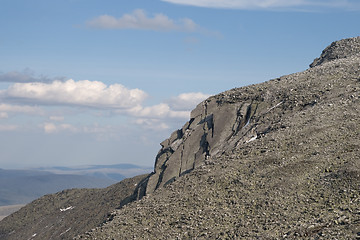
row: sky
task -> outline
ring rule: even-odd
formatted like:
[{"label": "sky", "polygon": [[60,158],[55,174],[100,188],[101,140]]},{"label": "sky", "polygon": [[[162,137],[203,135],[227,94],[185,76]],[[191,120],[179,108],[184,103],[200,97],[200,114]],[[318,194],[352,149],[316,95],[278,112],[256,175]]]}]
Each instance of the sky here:
[{"label": "sky", "polygon": [[153,166],[162,141],[189,120],[190,111],[200,102],[210,96],[233,88],[259,83],[284,75],[302,71],[333,41],[360,35],[360,1],[355,0],[52,0],[0,0],[0,168],[13,169],[42,167],[129,163],[145,166]]}]

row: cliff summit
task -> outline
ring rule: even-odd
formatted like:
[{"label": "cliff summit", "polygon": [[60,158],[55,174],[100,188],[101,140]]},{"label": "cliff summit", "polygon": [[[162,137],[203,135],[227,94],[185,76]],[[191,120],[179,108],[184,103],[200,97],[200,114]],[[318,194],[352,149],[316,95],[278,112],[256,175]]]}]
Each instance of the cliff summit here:
[{"label": "cliff summit", "polygon": [[360,37],[355,37],[353,38],[349,38],[334,42],[331,45],[324,49],[320,57],[315,59],[310,65],[310,67],[314,67],[322,64],[328,62],[338,59],[348,58],[353,57],[359,57],[360,53]]}]

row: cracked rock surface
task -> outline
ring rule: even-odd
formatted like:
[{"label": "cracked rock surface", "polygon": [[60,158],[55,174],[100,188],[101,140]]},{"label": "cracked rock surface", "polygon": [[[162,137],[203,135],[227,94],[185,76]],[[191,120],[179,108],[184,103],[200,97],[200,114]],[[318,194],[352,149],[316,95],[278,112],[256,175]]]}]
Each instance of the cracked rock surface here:
[{"label": "cracked rock surface", "polygon": [[[157,156],[153,173],[146,184],[144,193],[150,194],[158,188],[170,183],[185,173],[189,172],[209,159],[219,156],[228,150],[261,137],[273,128],[273,123],[265,124],[261,123],[263,116],[272,114],[274,108],[280,108],[288,110],[286,106],[292,111],[300,110],[299,105],[303,107],[316,104],[323,94],[322,87],[326,89],[326,86],[314,86],[318,90],[312,89],[312,96],[309,96],[308,88],[313,84],[310,80],[318,74],[322,74],[323,69],[318,68],[317,71],[307,70],[308,81],[307,86],[301,86],[302,89],[288,88],[288,86],[280,87],[272,82],[244,88],[231,90],[210,98],[199,104],[191,113],[190,120],[180,129],[176,131],[167,139],[161,143],[162,147]],[[360,37],[334,42],[324,50],[319,58],[315,59],[310,66],[315,67],[335,60],[348,59],[358,59],[360,55]],[[288,78],[296,78],[299,74],[295,74],[274,80],[283,84],[282,80]],[[304,84],[303,76],[297,80]],[[340,74],[338,71],[331,74]],[[342,61],[337,61],[339,65]]]}]

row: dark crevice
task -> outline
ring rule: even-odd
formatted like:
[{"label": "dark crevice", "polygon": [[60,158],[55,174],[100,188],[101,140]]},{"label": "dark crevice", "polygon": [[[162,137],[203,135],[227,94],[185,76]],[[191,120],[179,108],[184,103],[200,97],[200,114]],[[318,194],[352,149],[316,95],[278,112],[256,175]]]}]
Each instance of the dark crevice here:
[{"label": "dark crevice", "polygon": [[204,108],[205,116],[207,116],[207,102],[205,100],[204,104]]},{"label": "dark crevice", "polygon": [[163,186],[165,187],[166,185],[170,184],[176,180],[176,177],[174,177],[170,179],[165,183],[164,184]]},{"label": "dark crevice", "polygon": [[177,139],[181,139],[183,137],[183,133],[181,129],[180,129],[178,130],[177,131]]},{"label": "dark crevice", "polygon": [[[205,133],[208,133],[209,130],[213,131],[211,133],[212,138],[214,135],[214,119],[213,121],[214,117],[212,113],[211,115],[207,116],[197,124],[201,125],[199,124],[204,124],[204,127],[203,128]],[[207,130],[206,128],[207,126]]]},{"label": "dark crevice", "polygon": [[240,121],[242,122],[238,125],[238,128],[236,130],[234,135],[235,135],[246,125],[250,122],[251,115],[252,109],[252,104],[250,104],[247,108],[244,121]]},{"label": "dark crevice", "polygon": [[207,116],[205,120],[207,125],[207,129],[210,130],[211,128],[211,135],[213,138],[214,134],[214,125],[213,114],[212,114],[208,116]]},{"label": "dark crevice", "polygon": [[178,177],[179,176],[181,176],[183,162],[184,158],[183,160],[184,145],[184,143],[181,150],[180,160],[180,164]]},{"label": "dark crevice", "polygon": [[170,152],[170,155],[175,151],[170,148],[171,147],[166,148],[162,147],[162,148],[158,153],[155,159],[154,170],[155,170],[160,156],[163,156],[161,155],[168,153],[166,152]]},{"label": "dark crevice", "polygon": [[207,122],[208,128],[209,129],[211,129],[211,136],[213,139],[214,135],[214,126],[215,128],[214,123],[214,121],[213,114],[211,114],[210,117]]},{"label": "dark crevice", "polygon": [[[160,169],[160,172],[157,184],[155,188],[156,190],[159,187],[162,182],[165,171],[167,167],[167,165],[166,165],[169,160],[169,159],[172,155],[175,152],[171,149],[168,150],[169,154],[167,154],[166,160],[165,160]],[[164,152],[166,152],[165,150]],[[159,154],[158,156],[160,156]]]},{"label": "dark crevice", "polygon": [[238,134],[241,130],[242,129],[249,124],[252,117],[253,116],[254,116],[258,106],[258,104],[257,103],[255,109],[253,109],[252,105],[254,104],[252,103],[247,106],[247,109],[244,117],[241,113],[241,111],[245,104],[244,104],[238,109],[237,113],[237,117],[235,122],[233,126],[233,131],[230,136],[225,140],[228,141],[234,136]]},{"label": "dark crevice", "polygon": [[207,140],[208,133],[204,133],[204,134],[201,139],[200,144],[200,145],[202,149],[202,154],[206,153],[205,154],[205,158],[207,158],[209,155],[210,157],[210,145],[208,141]]},{"label": "dark crevice", "polygon": [[181,173],[179,176],[182,176],[187,174],[191,172],[194,168],[190,168],[192,169],[189,169]]},{"label": "dark crevice", "polygon": [[146,194],[146,190],[149,179],[154,173],[151,173],[139,182],[132,195],[129,196],[124,199],[120,202],[120,206],[116,209],[119,209],[128,204],[134,201],[139,200],[145,196]]},{"label": "dark crevice", "polygon": [[189,123],[187,129],[189,129],[189,128],[193,122],[194,122],[195,118],[191,118],[189,121]]}]

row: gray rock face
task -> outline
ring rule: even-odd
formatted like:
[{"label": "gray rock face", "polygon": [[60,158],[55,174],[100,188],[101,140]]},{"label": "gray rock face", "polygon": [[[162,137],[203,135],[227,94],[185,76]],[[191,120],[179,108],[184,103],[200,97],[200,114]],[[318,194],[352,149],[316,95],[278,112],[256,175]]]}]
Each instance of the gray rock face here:
[{"label": "gray rock face", "polygon": [[[166,185],[172,182],[177,178],[212,159],[219,156],[228,150],[255,140],[268,132],[272,127],[265,127],[262,123],[266,114],[281,105],[293,105],[302,107],[316,104],[316,100],[303,96],[301,100],[295,99],[294,93],[280,92],[278,88],[273,88],[274,85],[265,83],[264,87],[260,85],[256,85],[242,88],[243,92],[241,95],[237,89],[233,89],[209,98],[201,103],[192,111],[190,120],[180,129],[176,131],[167,139],[161,143],[162,148],[157,155],[153,174],[149,178],[142,187],[146,189],[141,191],[147,195],[152,193],[157,189]],[[346,59],[360,56],[360,37],[356,37],[334,42],[324,50],[319,58],[315,59],[311,66],[312,68],[338,59]],[[281,78],[273,80],[279,82]],[[137,196],[144,197],[137,193]],[[293,74],[292,77],[299,74]]]},{"label": "gray rock face", "polygon": [[167,139],[161,143],[162,148],[156,158],[155,169],[154,173],[148,181],[146,193],[151,193],[156,189],[165,185],[171,182],[176,178],[194,169],[212,156],[216,155],[219,151],[223,151],[224,144],[228,143],[232,138],[249,120],[251,116],[251,104],[225,104],[221,105],[215,98],[211,98],[199,104],[192,112],[190,121],[185,124],[182,129],[176,131]]},{"label": "gray rock face", "polygon": [[[277,98],[284,94],[278,92],[270,87],[251,86],[243,88],[245,94],[239,94],[237,89],[230,90],[215,96],[209,98],[201,103],[192,111],[190,120],[180,129],[172,133],[170,137],[161,143],[162,147],[157,156],[153,173],[143,187],[147,189],[142,192],[148,195],[152,193],[157,189],[173,182],[176,178],[188,173],[197,167],[207,162],[211,162],[213,158],[220,156],[225,152],[232,149],[255,140],[265,134],[269,129],[260,124],[266,114],[284,103]],[[140,198],[144,195],[137,194]]]},{"label": "gray rock face", "polygon": [[334,42],[326,48],[323,51],[320,57],[315,59],[310,65],[310,67],[314,67],[322,64],[328,62],[335,60],[335,59],[348,58],[352,56],[355,56],[360,54],[360,37],[357,37],[353,38],[345,39],[338,41]]}]

